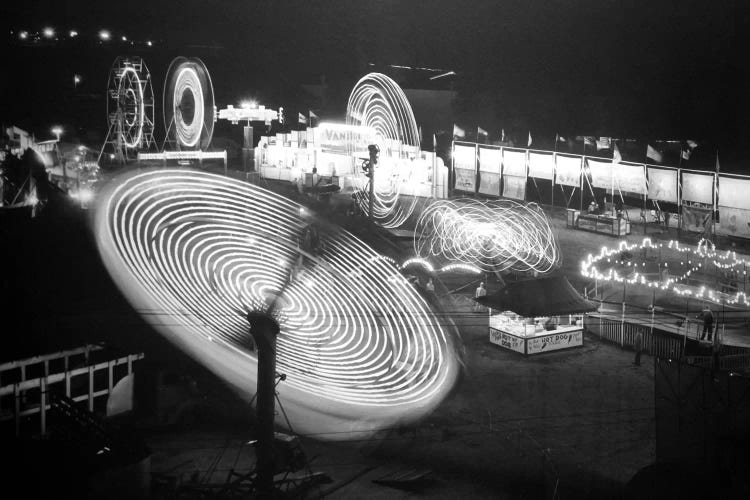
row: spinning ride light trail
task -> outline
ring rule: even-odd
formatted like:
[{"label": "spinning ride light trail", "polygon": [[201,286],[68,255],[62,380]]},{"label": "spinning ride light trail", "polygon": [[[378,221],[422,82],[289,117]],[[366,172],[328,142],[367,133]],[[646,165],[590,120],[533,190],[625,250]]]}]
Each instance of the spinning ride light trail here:
[{"label": "spinning ride light trail", "polygon": [[[452,388],[460,368],[455,338],[442,326],[426,302],[399,272],[397,266],[345,231],[311,224],[298,204],[256,186],[203,172],[170,169],[133,173],[107,189],[100,198],[95,220],[98,246],[109,271],[132,305],[163,335],[225,380],[247,401],[255,395],[257,363],[245,317],[248,311],[264,311],[273,300],[281,332],[278,338],[278,371],[288,376],[278,387],[278,394],[295,431],[325,439],[360,439],[392,426],[419,419],[434,409]],[[314,233],[323,245],[309,245]]]},{"label": "spinning ride light trail", "polygon": [[474,266],[488,272],[499,272],[509,270],[547,272],[559,265],[561,255],[548,219],[540,207],[535,204],[524,205],[510,200],[500,200],[483,202],[471,199],[440,200],[433,203],[422,213],[415,230],[415,253],[425,259],[436,256]]},{"label": "spinning ride light trail", "polygon": [[194,58],[177,57],[171,63],[167,71],[163,96],[163,104],[164,122],[167,132],[167,140],[175,143],[177,148],[181,150],[206,150],[210,144],[217,114],[214,101],[214,94],[210,76],[206,67],[200,59]]},{"label": "spinning ride light trail", "polygon": [[[359,80],[350,94],[347,109],[346,125],[366,126],[374,130],[381,155],[375,174],[375,192],[373,212],[374,219],[380,226],[392,228],[401,226],[413,212],[416,205],[416,197],[412,196],[410,200],[405,200],[401,192],[411,177],[411,162],[402,160],[402,151],[391,151],[397,145],[403,145],[413,156],[420,153],[419,131],[410,105],[402,89],[388,76],[378,73],[370,73]],[[358,201],[362,209],[369,216],[369,193],[367,188],[368,178],[360,172],[356,179],[357,186],[363,195]]]},{"label": "spinning ride light trail", "polygon": [[[696,247],[680,245],[679,241],[671,240],[666,244],[652,242],[651,238],[644,238],[641,244],[629,244],[624,241],[614,248],[602,247],[598,255],[589,254],[581,263],[581,275],[602,282],[614,282],[640,285],[655,289],[668,290],[676,295],[706,300],[719,304],[734,305],[750,307],[750,302],[745,292],[728,293],[711,289],[706,283],[696,279],[699,273],[706,273],[714,279],[717,271],[734,273],[737,279],[746,279],[746,269],[749,262],[738,257],[733,251],[717,252],[713,243],[702,238]],[[641,251],[650,249],[658,250],[661,261],[657,263],[659,271],[669,271],[665,280],[656,272],[648,272],[648,262],[641,260],[640,266],[637,258],[627,259],[621,258],[622,252]],[[701,285],[689,285],[690,279]],[[616,266],[622,266],[623,273],[617,271]],[[668,261],[672,262],[671,268]],[[651,278],[656,274],[656,279]]]}]

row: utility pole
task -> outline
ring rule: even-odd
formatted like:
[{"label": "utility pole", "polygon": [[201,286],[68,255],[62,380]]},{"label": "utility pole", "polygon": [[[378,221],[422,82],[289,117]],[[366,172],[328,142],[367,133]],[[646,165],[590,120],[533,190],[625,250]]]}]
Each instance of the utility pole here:
[{"label": "utility pole", "polygon": [[270,314],[254,312],[250,312],[246,317],[250,325],[250,332],[255,341],[258,351],[257,410],[258,431],[256,447],[257,471],[257,499],[274,499],[274,430],[275,408],[276,340],[279,333],[279,325]]},{"label": "utility pole", "polygon": [[368,146],[369,154],[369,161],[367,170],[367,174],[369,178],[368,212],[370,221],[374,223],[374,217],[373,213],[374,207],[374,175],[375,167],[378,161],[379,151],[379,146],[372,144]]}]

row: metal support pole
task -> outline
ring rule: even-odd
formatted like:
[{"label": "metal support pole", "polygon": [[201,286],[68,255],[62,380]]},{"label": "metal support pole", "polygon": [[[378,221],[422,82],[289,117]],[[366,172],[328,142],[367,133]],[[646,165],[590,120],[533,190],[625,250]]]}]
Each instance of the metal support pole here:
[{"label": "metal support pole", "polygon": [[251,312],[247,317],[250,326],[250,330],[258,350],[258,371],[256,411],[258,423],[258,429],[256,449],[257,467],[257,491],[259,499],[269,499],[274,498],[274,476],[275,472],[274,459],[274,430],[275,408],[276,341],[279,331],[279,324],[268,314]]}]

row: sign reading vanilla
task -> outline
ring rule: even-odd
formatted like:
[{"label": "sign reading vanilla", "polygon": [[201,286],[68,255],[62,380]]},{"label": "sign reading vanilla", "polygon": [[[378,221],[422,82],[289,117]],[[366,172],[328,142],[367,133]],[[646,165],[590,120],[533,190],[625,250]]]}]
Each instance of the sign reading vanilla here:
[{"label": "sign reading vanilla", "polygon": [[372,127],[322,122],[318,127],[313,129],[315,146],[324,152],[343,153],[368,152],[367,145],[378,143],[375,131]]}]

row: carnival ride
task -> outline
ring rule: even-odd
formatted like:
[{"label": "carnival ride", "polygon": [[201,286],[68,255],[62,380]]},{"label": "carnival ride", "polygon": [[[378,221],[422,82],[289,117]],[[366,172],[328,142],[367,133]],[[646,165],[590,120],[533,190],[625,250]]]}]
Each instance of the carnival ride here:
[{"label": "carnival ride", "polygon": [[207,150],[211,142],[217,114],[214,99],[214,93],[210,75],[204,63],[198,58],[177,57],[170,63],[165,80],[163,95],[163,117],[166,134],[164,149],[169,145],[171,149],[184,151]]},{"label": "carnival ride", "polygon": [[[257,356],[253,349],[246,317],[250,311],[265,311],[271,302],[275,304],[274,316],[280,327],[277,345],[279,371],[288,377],[276,390],[295,431],[328,440],[356,439],[371,436],[397,425],[415,421],[432,411],[454,386],[460,366],[455,337],[393,263],[344,230],[310,223],[302,206],[263,188],[223,177],[190,170],[162,169],[134,172],[107,188],[98,201],[95,232],[98,245],[108,270],[131,303],[161,334],[213,371],[248,401],[255,395]],[[313,228],[317,238],[307,238]]]},{"label": "carnival ride", "polygon": [[381,152],[376,175],[372,176],[362,171],[355,178],[357,187],[363,195],[358,198],[360,206],[365,214],[370,215],[370,191],[369,183],[373,182],[373,219],[375,223],[387,228],[399,227],[412,215],[417,203],[416,197],[410,196],[408,200],[402,194],[406,183],[412,175],[409,160],[420,154],[420,142],[419,131],[410,105],[402,89],[388,76],[378,73],[370,73],[359,80],[353,89],[348,100],[346,119],[347,125],[367,127],[375,132],[375,142]]},{"label": "carnival ride", "polygon": [[750,308],[747,293],[747,268],[750,263],[731,251],[719,252],[711,241],[703,239],[695,246],[684,245],[674,239],[664,244],[645,237],[640,244],[623,241],[614,247],[603,247],[597,255],[589,254],[581,263],[581,275],[595,281],[598,288],[607,283],[629,285],[649,291],[651,306],[656,301],[657,294],[666,295],[662,300],[695,299],[738,308]]},{"label": "carnival ride", "polygon": [[425,209],[418,220],[415,231],[414,246],[416,255],[423,259],[436,258],[453,263],[458,262],[485,272],[498,273],[508,271],[546,273],[560,265],[561,253],[548,219],[541,208],[535,204],[523,204],[510,200],[481,201],[467,198],[451,200],[437,200]]},{"label": "carnival ride", "polygon": [[107,101],[107,110],[108,132],[97,162],[101,162],[102,158],[111,162],[122,164],[134,159],[139,151],[146,151],[155,147],[154,132],[154,97],[150,71],[140,56],[118,56],[111,66],[108,78]]}]

